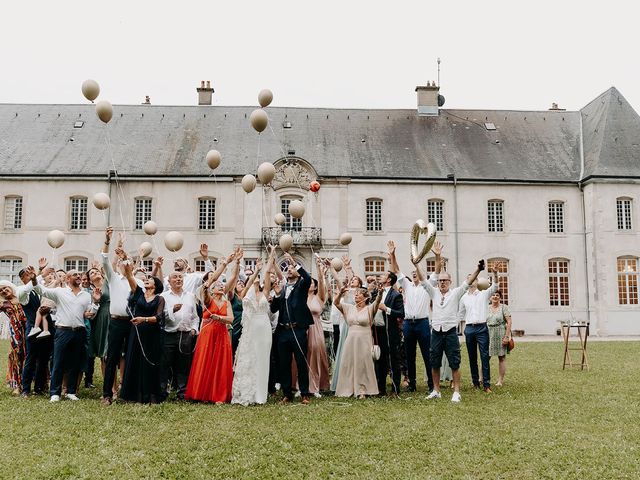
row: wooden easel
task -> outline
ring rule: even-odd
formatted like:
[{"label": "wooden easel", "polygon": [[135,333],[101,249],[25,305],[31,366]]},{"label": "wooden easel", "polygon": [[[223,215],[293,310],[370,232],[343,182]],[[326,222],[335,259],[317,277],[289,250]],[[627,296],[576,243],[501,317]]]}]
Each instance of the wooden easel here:
[{"label": "wooden easel", "polygon": [[[587,340],[589,333],[589,322],[562,321],[561,326],[564,344],[563,371],[567,366],[572,367],[580,367],[583,371],[585,367],[589,370],[587,351]],[[570,347],[569,339],[571,330],[572,328],[577,330],[577,332],[579,339],[579,343],[577,347]],[[572,363],[570,351],[581,351],[581,358],[580,363]]]}]

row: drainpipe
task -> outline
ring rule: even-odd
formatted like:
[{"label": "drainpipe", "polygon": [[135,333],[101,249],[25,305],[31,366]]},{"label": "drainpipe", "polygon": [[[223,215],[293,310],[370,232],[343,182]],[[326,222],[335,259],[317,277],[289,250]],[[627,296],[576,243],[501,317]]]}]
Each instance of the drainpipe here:
[{"label": "drainpipe", "polygon": [[[589,270],[588,258],[587,241],[586,210],[584,188],[582,181],[584,174],[584,157],[583,134],[582,114],[580,114],[580,135],[579,150],[581,165],[580,178],[577,185],[581,193],[582,218],[583,222],[583,237],[584,259],[585,282],[586,284],[585,292],[586,298],[586,307],[587,321],[590,325],[591,320],[590,309],[590,293]],[[596,335],[600,335],[600,324],[596,325]]]},{"label": "drainpipe", "polygon": [[453,181],[454,199],[454,230],[455,252],[456,276],[454,285],[458,285],[460,277],[459,256],[459,249],[458,226],[458,219],[457,196],[457,179],[455,173],[451,173],[447,175],[447,178]]}]

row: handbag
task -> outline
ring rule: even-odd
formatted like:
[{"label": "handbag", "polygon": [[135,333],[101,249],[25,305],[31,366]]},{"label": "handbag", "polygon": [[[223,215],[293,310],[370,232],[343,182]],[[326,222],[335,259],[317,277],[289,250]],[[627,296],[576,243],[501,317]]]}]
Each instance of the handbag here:
[{"label": "handbag", "polygon": [[[515,343],[512,337],[511,336],[507,339],[503,338],[501,344],[502,342],[502,346],[506,347],[508,353],[510,353],[515,347]],[[502,305],[502,312],[503,320],[506,325],[506,320],[504,316],[504,308]]]}]

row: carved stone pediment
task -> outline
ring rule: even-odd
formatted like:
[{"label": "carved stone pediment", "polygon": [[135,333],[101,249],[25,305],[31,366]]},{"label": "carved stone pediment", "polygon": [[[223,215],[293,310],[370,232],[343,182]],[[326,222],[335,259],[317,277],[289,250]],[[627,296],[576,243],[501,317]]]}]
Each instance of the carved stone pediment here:
[{"label": "carved stone pediment", "polygon": [[309,190],[309,185],[312,181],[316,180],[317,176],[313,168],[305,161],[297,157],[289,157],[279,160],[275,163],[276,169],[275,177],[272,181],[272,185],[275,190],[286,187],[296,187],[305,190]]}]

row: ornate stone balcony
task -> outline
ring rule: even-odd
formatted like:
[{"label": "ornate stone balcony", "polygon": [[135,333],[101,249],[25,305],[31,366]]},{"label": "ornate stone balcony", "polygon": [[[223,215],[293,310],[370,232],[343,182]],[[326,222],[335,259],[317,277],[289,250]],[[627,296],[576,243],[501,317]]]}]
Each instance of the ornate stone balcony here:
[{"label": "ornate stone balcony", "polygon": [[296,230],[289,230],[278,227],[262,227],[262,242],[265,246],[270,243],[274,245],[278,245],[280,237],[285,233],[289,233],[293,238],[293,244],[302,246],[307,245],[320,245],[322,242],[322,229],[314,227],[302,227]]}]

